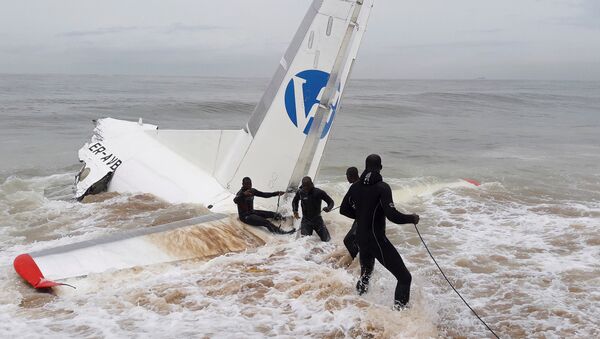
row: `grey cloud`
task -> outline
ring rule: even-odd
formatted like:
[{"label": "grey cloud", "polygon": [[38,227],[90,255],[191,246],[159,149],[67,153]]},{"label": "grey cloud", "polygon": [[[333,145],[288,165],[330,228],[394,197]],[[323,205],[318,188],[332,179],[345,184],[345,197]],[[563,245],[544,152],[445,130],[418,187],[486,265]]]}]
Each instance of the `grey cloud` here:
[{"label": "grey cloud", "polygon": [[446,49],[467,48],[497,47],[516,46],[525,44],[525,42],[515,41],[458,41],[460,42],[440,43],[423,44],[403,45],[392,46],[393,49],[435,49],[442,48]]},{"label": "grey cloud", "polygon": [[[261,0],[257,3],[240,0],[183,2],[172,12],[173,4],[158,2],[149,5],[147,1],[133,0],[129,6],[117,6],[122,15],[105,18],[111,12],[107,5],[98,14],[96,5],[85,2],[56,2],[56,17],[39,10],[23,17],[19,2],[8,2],[0,15],[5,14],[5,20],[0,20],[0,72],[43,72],[130,74],[176,74],[258,76],[270,76],[286,48],[308,5],[308,0]],[[433,2],[443,4],[443,0],[430,1],[426,4],[391,0],[377,0],[359,56],[356,74],[365,77],[425,77],[468,78],[481,76],[510,78],[598,78],[600,45],[595,38],[600,28],[600,0],[508,0],[487,5],[479,0],[464,0],[442,12]],[[86,21],[71,18],[73,9],[89,17]],[[231,6],[242,9],[236,13],[226,12]],[[260,7],[265,9],[250,14],[244,12]],[[219,17],[219,13],[229,13],[224,18]]]},{"label": "grey cloud", "polygon": [[595,28],[600,29],[600,1],[596,0],[583,0],[581,6],[582,12],[580,17],[583,23],[594,27]]},{"label": "grey cloud", "polygon": [[[41,63],[39,58],[33,57],[21,60],[21,64],[27,62],[27,66],[36,72],[42,72],[43,67],[49,67],[56,71],[66,73],[130,74],[179,75],[232,76],[264,76],[269,75],[277,65],[280,55],[259,54],[255,55],[250,54],[242,55],[235,53],[226,48],[160,48],[109,48],[88,47],[66,50],[61,50],[46,54],[51,56]],[[253,65],[249,71],[248,64]]]},{"label": "grey cloud", "polygon": [[21,45],[0,45],[0,53],[4,54],[13,55],[20,55],[24,54],[31,55],[41,54],[49,50],[44,46],[35,45],[27,44]]},{"label": "grey cloud", "polygon": [[219,26],[205,25],[191,25],[179,23],[175,23],[171,25],[164,28],[163,31],[166,33],[190,32],[194,32],[214,30],[222,29],[224,28]]},{"label": "grey cloud", "polygon": [[126,32],[134,31],[142,29],[142,28],[134,26],[130,26],[128,27],[111,27],[101,28],[94,30],[86,30],[80,31],[78,30],[74,31],[70,31],[58,34],[59,36],[68,37],[80,37],[93,36],[111,34],[116,34]]},{"label": "grey cloud", "polygon": [[574,5],[580,12],[577,16],[573,17],[566,17],[558,18],[551,23],[561,25],[567,25],[581,27],[589,29],[600,30],[600,1],[596,0],[581,0],[580,2]]},{"label": "grey cloud", "polygon": [[499,33],[505,31],[502,29],[476,29],[472,30],[463,30],[459,32],[469,33],[472,33],[487,34]]},{"label": "grey cloud", "polygon": [[191,25],[180,23],[175,23],[165,26],[137,26],[115,27],[106,27],[93,30],[71,31],[58,34],[57,36],[74,38],[105,35],[114,34],[118,34],[141,31],[153,31],[166,34],[199,32],[213,30],[224,29],[220,26],[202,25]]}]

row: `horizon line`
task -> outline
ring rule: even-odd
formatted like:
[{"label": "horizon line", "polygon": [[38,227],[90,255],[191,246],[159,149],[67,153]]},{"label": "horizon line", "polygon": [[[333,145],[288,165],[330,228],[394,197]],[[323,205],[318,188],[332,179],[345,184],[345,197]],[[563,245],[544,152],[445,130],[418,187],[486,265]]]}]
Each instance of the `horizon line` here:
[{"label": "horizon line", "polygon": [[[75,73],[53,72],[34,73],[10,72],[0,72],[0,76],[83,76],[106,77],[159,77],[182,78],[233,79],[269,79],[272,77],[262,76],[239,76],[217,75],[191,75],[169,74],[141,74],[119,73]],[[414,81],[533,81],[556,81],[579,82],[600,82],[600,79],[563,79],[551,78],[545,79],[523,78],[490,78],[486,77],[462,78],[399,78],[377,77],[365,77],[355,76],[348,80],[391,80]]]}]

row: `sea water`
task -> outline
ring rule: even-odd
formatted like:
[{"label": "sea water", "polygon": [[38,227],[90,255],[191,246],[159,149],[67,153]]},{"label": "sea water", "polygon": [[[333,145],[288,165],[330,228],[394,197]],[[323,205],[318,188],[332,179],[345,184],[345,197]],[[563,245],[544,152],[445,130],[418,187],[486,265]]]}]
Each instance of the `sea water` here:
[{"label": "sea water", "polygon": [[[315,237],[282,236],[266,244],[212,258],[95,274],[68,281],[78,288],[58,287],[55,293],[37,293],[15,274],[11,264],[15,255],[209,213],[204,206],[192,204],[171,205],[150,195],[105,193],[80,203],[72,200],[72,181],[79,167],[77,151],[91,136],[94,118],[110,117],[156,124],[162,129],[241,129],[265,89],[269,79],[169,77],[30,75],[0,75],[0,337],[165,337],[326,337],[406,338],[419,337],[490,337],[489,333],[448,286],[426,252],[413,226],[388,224],[387,233],[413,275],[410,308],[399,312],[391,310],[395,279],[377,262],[369,293],[359,297],[354,288],[360,269],[356,260],[348,267],[339,264],[345,250],[341,242],[352,222],[335,212],[323,215],[332,235],[331,243],[322,243]],[[503,338],[536,337],[600,337],[600,82],[474,80],[470,81],[352,80],[347,89],[315,182],[339,203],[348,186],[343,175],[348,166],[363,168],[365,155],[376,152],[383,157],[383,177],[392,186],[399,210],[421,215],[419,230],[449,279],[493,330]],[[483,183],[478,188],[460,179],[473,178]]]}]

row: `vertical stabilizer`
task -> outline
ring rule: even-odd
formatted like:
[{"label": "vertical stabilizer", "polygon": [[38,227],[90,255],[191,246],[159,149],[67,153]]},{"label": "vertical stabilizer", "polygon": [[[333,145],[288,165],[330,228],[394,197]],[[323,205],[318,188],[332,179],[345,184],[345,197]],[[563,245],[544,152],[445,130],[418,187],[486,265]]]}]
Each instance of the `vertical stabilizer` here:
[{"label": "vertical stabilizer", "polygon": [[333,124],[337,109],[366,27],[373,0],[314,0],[279,65],[275,74],[245,128],[248,137],[233,145],[229,152],[227,159],[216,172],[216,179],[231,191],[235,190],[244,176],[251,176],[256,187],[267,190],[282,190],[288,188],[296,188],[301,178],[306,175],[315,175]]}]

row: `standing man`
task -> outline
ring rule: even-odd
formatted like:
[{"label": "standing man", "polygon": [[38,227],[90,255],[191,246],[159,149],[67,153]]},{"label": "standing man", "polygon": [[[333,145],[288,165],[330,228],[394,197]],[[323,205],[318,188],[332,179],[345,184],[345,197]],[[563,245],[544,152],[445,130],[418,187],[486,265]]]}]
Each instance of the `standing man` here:
[{"label": "standing man", "polygon": [[244,177],[242,181],[242,187],[238,192],[233,200],[237,205],[239,217],[242,222],[254,226],[265,226],[270,232],[278,234],[290,234],[295,232],[295,228],[288,232],[281,230],[266,218],[277,219],[281,218],[281,215],[270,211],[254,210],[253,205],[254,196],[265,198],[284,195],[283,191],[271,192],[265,193],[253,188],[251,179],[248,177]]},{"label": "standing man", "polygon": [[395,248],[387,238],[385,234],[386,218],[397,224],[419,223],[419,216],[415,214],[406,215],[396,210],[393,202],[391,190],[388,184],[384,182],[380,172],[382,168],[381,157],[376,154],[371,154],[366,159],[366,167],[360,178],[360,181],[352,185],[343,200],[340,209],[340,213],[357,221],[357,239],[360,252],[361,276],[356,285],[356,289],[360,295],[367,292],[370,278],[373,271],[375,258],[397,278],[394,301],[394,309],[400,310],[407,306],[410,296],[410,287],[412,278],[401,257]]},{"label": "standing man", "polygon": [[[352,225],[351,228],[345,237],[343,241],[353,261],[359,252],[358,244],[356,238],[357,225],[357,221],[355,220]],[[346,172],[346,176],[347,180],[350,184],[353,184],[359,180],[358,169],[355,167],[349,167]],[[351,263],[352,261],[348,262]]]},{"label": "standing man", "polygon": [[302,183],[300,188],[297,192],[292,202],[292,207],[295,219],[299,219],[298,210],[298,202],[301,201],[302,213],[303,213],[301,223],[301,235],[312,235],[314,229],[322,241],[327,242],[331,239],[330,235],[321,216],[321,201],[325,201],[328,205],[322,209],[325,212],[330,212],[334,205],[333,200],[329,197],[327,193],[320,189],[315,187],[310,177],[307,176],[302,179]]}]

